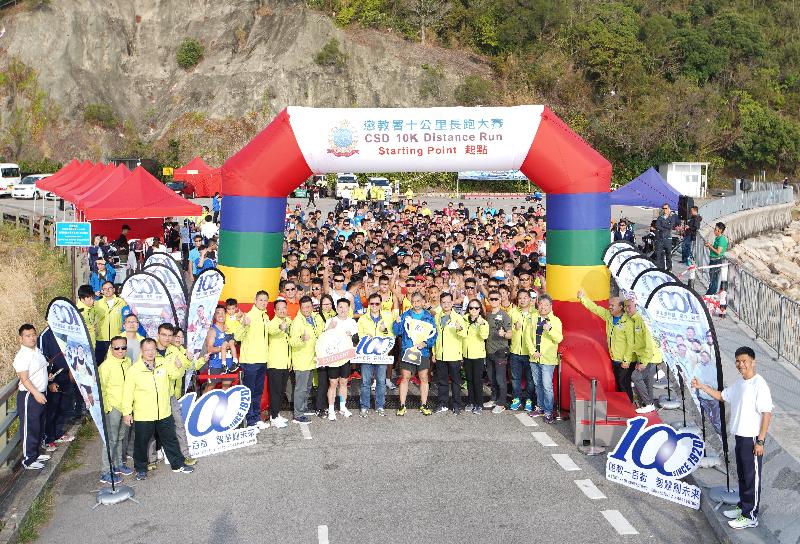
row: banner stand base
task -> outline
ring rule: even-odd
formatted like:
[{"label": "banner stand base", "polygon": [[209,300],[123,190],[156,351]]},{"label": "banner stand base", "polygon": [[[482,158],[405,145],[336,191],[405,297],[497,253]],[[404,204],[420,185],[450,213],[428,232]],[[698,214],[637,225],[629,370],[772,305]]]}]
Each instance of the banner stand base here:
[{"label": "banner stand base", "polygon": [[95,508],[100,505],[113,505],[121,503],[129,499],[138,502],[134,497],[134,491],[132,487],[124,485],[118,485],[114,491],[110,487],[97,490],[96,503]]},{"label": "banner stand base", "polygon": [[718,504],[734,505],[738,504],[739,496],[738,488],[734,487],[728,490],[726,486],[716,486],[708,489],[708,496],[710,500]]},{"label": "banner stand base", "polygon": [[606,452],[606,448],[601,446],[594,446],[588,445],[584,446],[578,446],[578,450],[582,453],[588,456],[594,456],[601,455]]},{"label": "banner stand base", "polygon": [[721,465],[721,460],[719,456],[714,453],[710,453],[712,454],[708,454],[701,458],[699,464],[700,468],[715,468]]},{"label": "banner stand base", "polygon": [[675,399],[670,400],[665,396],[661,396],[658,401],[662,409],[671,410],[676,410],[682,408],[682,403]]},{"label": "banner stand base", "polygon": [[657,389],[667,389],[668,385],[666,378],[662,378],[662,379],[657,380],[653,383],[653,387]]},{"label": "banner stand base", "polygon": [[696,435],[701,436],[701,429],[697,426],[692,424],[688,424],[690,425],[678,427],[676,430],[679,432],[684,432],[696,434]]}]

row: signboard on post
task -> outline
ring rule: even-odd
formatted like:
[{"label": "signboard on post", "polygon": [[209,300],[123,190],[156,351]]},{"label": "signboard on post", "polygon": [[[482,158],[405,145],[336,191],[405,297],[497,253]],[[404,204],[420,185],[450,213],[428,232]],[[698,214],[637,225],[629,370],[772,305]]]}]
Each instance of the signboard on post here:
[{"label": "signboard on post", "polygon": [[92,245],[91,232],[91,223],[87,222],[57,222],[55,231],[57,247],[88,247]]},{"label": "signboard on post", "polygon": [[606,476],[609,480],[676,503],[696,509],[700,507],[701,490],[696,486],[679,481],[699,468],[705,446],[703,440],[697,435],[691,432],[680,432],[665,424],[647,425],[647,419],[642,416],[628,420],[626,430],[613,452],[608,454],[606,468]]},{"label": "signboard on post", "polygon": [[174,172],[174,168],[172,167],[163,167],[162,170],[162,175],[168,177],[169,177],[173,176]]}]

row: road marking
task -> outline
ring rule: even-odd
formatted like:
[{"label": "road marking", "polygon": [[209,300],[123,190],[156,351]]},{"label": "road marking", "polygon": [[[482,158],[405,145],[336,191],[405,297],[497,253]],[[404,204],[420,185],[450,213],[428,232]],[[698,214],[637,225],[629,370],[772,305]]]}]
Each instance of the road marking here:
[{"label": "road marking", "polygon": [[575,480],[576,484],[583,493],[590,499],[594,500],[603,499],[607,498],[596,486],[589,478],[584,480]]},{"label": "road marking", "polygon": [[580,471],[581,469],[573,461],[568,454],[551,454],[552,458],[560,465],[563,470],[568,471]]},{"label": "road marking", "polygon": [[329,544],[328,529],[327,525],[318,525],[318,540],[319,544]]},{"label": "road marking", "polygon": [[548,447],[555,447],[558,445],[550,437],[546,432],[532,432],[533,437],[543,446]]},{"label": "road marking", "polygon": [[518,413],[514,415],[524,426],[529,427],[536,427],[538,426],[534,419],[530,417],[527,413]]},{"label": "road marking", "polygon": [[301,434],[302,434],[304,438],[309,440],[313,438],[312,437],[309,427],[311,426],[307,424],[301,424],[300,426]]},{"label": "road marking", "polygon": [[606,510],[600,512],[620,535],[634,535],[639,534],[638,532],[619,511],[615,510]]}]

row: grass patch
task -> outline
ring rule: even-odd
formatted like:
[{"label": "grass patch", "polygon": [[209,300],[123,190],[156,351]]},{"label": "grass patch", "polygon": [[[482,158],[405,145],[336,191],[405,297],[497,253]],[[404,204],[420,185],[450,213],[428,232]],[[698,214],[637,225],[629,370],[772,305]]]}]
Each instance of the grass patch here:
[{"label": "grass patch", "polygon": [[35,499],[28,514],[20,527],[18,536],[16,540],[16,544],[23,544],[33,542],[39,538],[38,530],[51,518],[54,500],[52,492],[52,487],[48,484],[43,490],[40,496]]},{"label": "grass patch", "polygon": [[61,469],[64,473],[80,467],[83,463],[78,458],[86,443],[94,438],[98,434],[93,421],[89,419],[81,424],[76,434],[76,438],[69,446],[62,459]]},{"label": "grass patch", "polygon": [[58,250],[54,250],[45,244],[30,238],[28,230],[7,224],[0,224],[0,300],[4,302],[0,306],[0,385],[9,382],[15,375],[12,366],[13,359],[19,348],[18,327],[24,323],[31,323],[41,331],[46,325],[44,313],[51,299],[57,296],[69,297],[71,288],[71,277],[68,259]]}]

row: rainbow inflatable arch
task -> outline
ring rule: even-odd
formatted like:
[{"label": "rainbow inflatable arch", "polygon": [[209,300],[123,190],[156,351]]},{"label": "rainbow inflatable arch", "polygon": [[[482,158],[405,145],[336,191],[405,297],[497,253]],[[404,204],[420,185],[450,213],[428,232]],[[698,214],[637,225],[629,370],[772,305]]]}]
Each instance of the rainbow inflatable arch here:
[{"label": "rainbow inflatable arch", "polygon": [[[574,132],[546,106],[529,105],[497,108],[321,109],[292,106],[282,111],[271,124],[222,166],[222,206],[219,267],[227,279],[222,298],[232,297],[245,304],[252,301],[257,290],[264,289],[273,297],[277,293],[282,257],[285,212],[288,195],[313,174],[340,172],[382,172],[496,170],[520,170],[547,193],[547,286],[555,301],[554,310],[564,324],[565,338],[562,344],[565,384],[576,373],[599,378],[607,391],[615,388],[607,351],[604,324],[583,309],[575,295],[582,287],[590,298],[606,306],[609,296],[609,274],[601,256],[609,241],[611,164]],[[568,387],[562,387],[562,406],[568,406]]]}]

